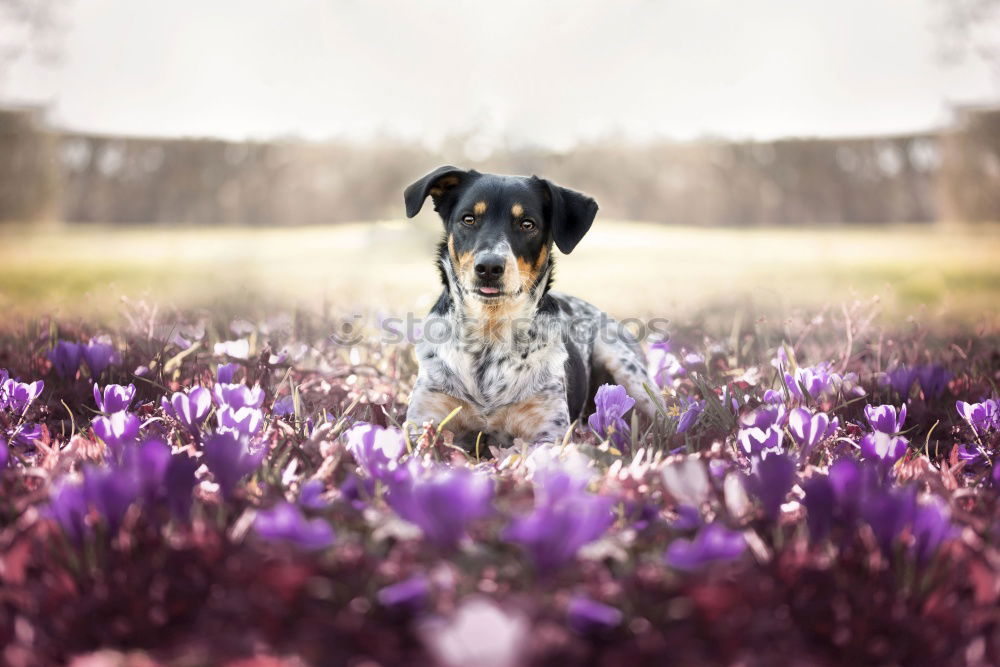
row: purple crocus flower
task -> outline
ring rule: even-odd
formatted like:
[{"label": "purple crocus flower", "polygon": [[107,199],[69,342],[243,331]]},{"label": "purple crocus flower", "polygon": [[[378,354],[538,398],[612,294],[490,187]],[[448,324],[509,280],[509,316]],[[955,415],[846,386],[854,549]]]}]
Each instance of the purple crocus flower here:
[{"label": "purple crocus flower", "polygon": [[119,359],[116,351],[109,338],[105,337],[92,338],[87,345],[81,345],[80,348],[83,359],[90,371],[91,377],[95,379],[110,365],[119,363]]},{"label": "purple crocus flower", "polygon": [[942,366],[934,364],[929,364],[917,368],[915,373],[925,397],[931,399],[938,399],[944,392],[952,376],[950,372]]},{"label": "purple crocus flower", "polygon": [[191,432],[196,433],[211,409],[211,395],[208,390],[197,385],[186,393],[175,392],[168,401],[166,397],[161,397],[161,405],[165,413],[175,418]]},{"label": "purple crocus flower", "polygon": [[300,507],[313,510],[323,510],[329,506],[329,502],[322,498],[325,489],[321,480],[314,479],[307,482],[300,488],[297,502]]},{"label": "purple crocus flower", "polygon": [[88,512],[87,498],[82,484],[63,481],[55,487],[46,510],[46,514],[57,522],[65,534],[76,544],[80,544],[89,531],[86,519]]},{"label": "purple crocus flower", "polygon": [[576,493],[583,492],[594,477],[594,470],[587,465],[587,461],[583,458],[569,458],[564,460],[554,457],[548,458],[552,450],[543,447],[535,451],[528,461],[537,466],[531,475],[536,503],[546,503]]},{"label": "purple crocus flower", "polygon": [[618,609],[593,600],[587,597],[579,595],[570,600],[567,610],[567,624],[576,632],[584,635],[605,632],[620,625],[623,617],[622,612]]},{"label": "purple crocus flower", "polygon": [[329,522],[319,518],[309,520],[304,517],[300,509],[292,503],[282,501],[270,509],[258,513],[254,522],[254,532],[267,541],[286,542],[307,550],[318,550],[330,546],[334,539],[334,534]]},{"label": "purple crocus flower", "polygon": [[365,478],[361,478],[353,473],[349,473],[345,479],[341,484],[339,489],[341,498],[346,501],[353,507],[359,511],[364,509],[368,503],[375,495],[376,487],[375,480],[369,477]]},{"label": "purple crocus flower", "polygon": [[504,532],[503,539],[521,544],[531,556],[539,571],[551,571],[571,560],[582,546],[600,537],[612,523],[614,518],[611,510],[614,500],[609,497],[583,492],[579,492],[536,505],[534,511],[530,514],[513,520]]},{"label": "purple crocus flower", "polygon": [[841,376],[831,371],[829,363],[825,362],[812,367],[800,367],[796,369],[794,375],[786,372],[783,376],[791,394],[801,400],[816,399],[836,392],[841,382]]},{"label": "purple crocus flower", "polygon": [[883,488],[870,493],[861,508],[863,518],[871,527],[880,548],[886,557],[891,557],[893,543],[913,517],[916,507],[915,494],[912,490],[906,489]]},{"label": "purple crocus flower", "polygon": [[251,436],[258,434],[263,425],[263,413],[259,408],[246,407],[235,409],[222,405],[216,412],[218,431],[231,430]]},{"label": "purple crocus flower", "polygon": [[834,489],[827,476],[815,476],[802,483],[804,494],[803,504],[807,511],[807,524],[812,542],[817,542],[827,536],[832,531],[837,504],[837,499]]},{"label": "purple crocus flower", "polygon": [[264,398],[264,391],[259,385],[251,389],[242,383],[232,384],[220,384],[213,386],[213,395],[218,406],[227,406],[234,409],[246,407],[258,408],[262,405]]},{"label": "purple crocus flower", "polygon": [[910,390],[917,378],[916,371],[904,365],[900,365],[886,373],[884,383],[888,384],[904,401],[909,396]]},{"label": "purple crocus flower", "polygon": [[651,375],[659,387],[671,386],[676,378],[686,375],[687,371],[678,358],[671,350],[671,345],[667,340],[650,344],[648,356],[648,365]]},{"label": "purple crocus flower", "polygon": [[707,367],[704,356],[695,352],[685,353],[682,349],[683,357],[682,362],[686,370],[691,373],[698,372],[703,373],[707,372]]},{"label": "purple crocus flower", "polygon": [[357,463],[371,478],[388,481],[399,468],[398,460],[406,450],[405,438],[401,430],[393,428],[385,428],[364,422],[358,422],[345,432],[346,445]]},{"label": "purple crocus flower", "polygon": [[25,422],[16,431],[12,437],[11,444],[27,447],[34,447],[36,440],[42,439],[43,435],[42,425],[30,422]]},{"label": "purple crocus flower", "polygon": [[678,420],[676,431],[678,433],[683,433],[687,431],[696,424],[704,409],[705,400],[690,400]]},{"label": "purple crocus flower", "polygon": [[779,519],[781,506],[796,480],[796,464],[788,455],[777,453],[762,459],[754,459],[752,465],[752,473],[743,477],[744,486],[750,495],[760,500],[769,518],[773,521]]},{"label": "purple crocus flower", "polygon": [[935,498],[925,504],[918,505],[915,511],[911,528],[914,540],[913,551],[917,561],[921,564],[926,564],[938,551],[942,543],[951,538],[955,534],[955,530],[951,523],[949,514],[944,503]]},{"label": "purple crocus flower", "polygon": [[431,590],[430,581],[424,576],[419,574],[400,582],[383,588],[376,593],[376,597],[380,604],[388,608],[412,613],[424,607],[429,597]]},{"label": "purple crocus flower", "polygon": [[164,490],[168,507],[175,517],[182,520],[189,517],[192,504],[192,492],[197,483],[196,472],[199,466],[198,460],[185,454],[179,454],[172,456],[164,476]]},{"label": "purple crocus flower", "polygon": [[808,456],[815,445],[834,434],[839,426],[839,421],[836,417],[831,421],[827,413],[819,412],[813,415],[809,410],[800,407],[791,411],[788,421],[789,429],[793,438],[801,446],[803,456]]},{"label": "purple crocus flower", "polygon": [[140,493],[147,505],[153,504],[162,491],[162,486],[166,473],[171,461],[171,449],[162,439],[152,438],[137,446],[126,449],[123,458],[122,467],[131,471],[136,482]]},{"label": "purple crocus flower", "polygon": [[87,500],[97,511],[107,524],[110,532],[114,534],[120,526],[129,507],[137,500],[139,492],[139,484],[132,470],[126,467],[100,467],[90,466],[84,472],[84,490]]},{"label": "purple crocus flower", "polygon": [[110,449],[115,459],[120,459],[126,445],[133,443],[137,440],[140,428],[140,420],[134,414],[124,411],[120,411],[107,416],[101,416],[94,419],[92,423],[93,431]]},{"label": "purple crocus flower", "polygon": [[288,395],[275,400],[272,407],[272,414],[276,416],[293,416],[295,411],[294,402],[294,396]]},{"label": "purple crocus flower", "polygon": [[884,482],[884,477],[881,473],[877,463],[867,462],[858,462],[852,458],[844,457],[834,462],[830,467],[828,473],[828,478],[838,503],[838,513],[846,523],[851,523],[858,518],[860,510],[865,498],[879,488]]},{"label": "purple crocus flower", "polygon": [[784,404],[765,404],[739,417],[739,422],[742,428],[750,428],[767,429],[773,426],[782,427],[786,422],[786,412]]},{"label": "purple crocus flower", "polygon": [[7,466],[9,459],[9,450],[8,443],[5,438],[0,437],[0,469],[4,468]]},{"label": "purple crocus flower", "polygon": [[807,521],[809,526],[811,539],[817,541],[826,537],[835,523],[851,529],[861,514],[869,497],[880,492],[883,476],[873,463],[860,463],[853,459],[844,457],[831,465],[827,476],[814,476],[802,484],[805,494],[803,503],[808,512]]},{"label": "purple crocus flower", "polygon": [[10,410],[19,415],[23,415],[29,406],[41,393],[44,387],[44,382],[40,380],[30,383],[20,382],[13,379],[8,379],[4,382],[3,389],[6,405]]},{"label": "purple crocus flower", "polygon": [[772,426],[766,429],[756,428],[745,428],[740,430],[737,437],[740,444],[748,456],[761,457],[766,456],[771,453],[781,452],[784,433],[777,426]]},{"label": "purple crocus flower", "polygon": [[148,508],[164,500],[172,514],[180,519],[186,518],[190,512],[192,491],[196,483],[195,472],[199,465],[197,460],[185,454],[172,455],[169,445],[160,438],[151,438],[140,445],[125,449],[121,468],[130,472],[135,481],[138,493]]},{"label": "purple crocus flower", "polygon": [[635,404],[635,400],[628,395],[623,386],[605,384],[598,388],[595,397],[595,412],[589,417],[588,424],[602,439],[611,439],[619,450],[625,451],[629,445],[631,432],[629,424],[625,421],[624,416]]},{"label": "purple crocus flower", "polygon": [[231,431],[212,433],[205,438],[203,460],[215,478],[224,496],[228,498],[232,496],[239,482],[259,467],[266,453],[266,446],[251,452],[249,436]]},{"label": "purple crocus flower", "polygon": [[982,450],[976,444],[963,444],[958,444],[957,454],[958,460],[965,462],[966,469],[971,469],[986,463],[987,459]]},{"label": "purple crocus flower", "polygon": [[866,404],[865,411],[866,418],[873,430],[886,434],[893,435],[902,431],[906,416],[906,407],[905,403],[899,408],[898,417],[895,406],[889,405],[874,406]]},{"label": "purple crocus flower", "polygon": [[745,551],[746,545],[743,535],[729,530],[719,522],[704,525],[693,540],[679,538],[674,540],[667,549],[665,559],[668,565],[678,570],[687,571],[697,570],[713,562],[723,562],[738,559]]},{"label": "purple crocus flower", "polygon": [[670,523],[670,527],[674,530],[680,532],[691,532],[700,528],[703,524],[701,515],[699,509],[694,506],[686,504],[679,504],[676,509],[678,518]]},{"label": "purple crocus flower", "polygon": [[962,401],[956,401],[956,409],[961,417],[979,434],[983,435],[989,430],[996,427],[1000,424],[1000,402],[993,399],[988,399],[978,403],[969,403]]},{"label": "purple crocus flower", "polygon": [[763,403],[771,405],[784,405],[784,397],[780,391],[772,389],[769,389],[764,392],[763,399]]},{"label": "purple crocus flower", "polygon": [[400,517],[417,525],[422,531],[427,539],[446,549],[455,547],[465,535],[467,527],[473,521],[492,513],[493,482],[488,476],[463,468],[440,466],[430,470],[420,470],[414,465],[405,469],[406,475],[394,480],[390,484],[387,501]]},{"label": "purple crocus flower", "polygon": [[865,435],[860,444],[861,454],[864,459],[879,462],[888,468],[896,463],[905,453],[909,444],[907,439],[901,436],[895,436],[879,431]]},{"label": "purple crocus flower", "polygon": [[217,383],[225,385],[233,384],[236,372],[242,367],[237,363],[228,363],[226,364],[219,364],[217,371]]},{"label": "purple crocus flower", "polygon": [[115,384],[109,384],[104,387],[103,394],[96,381],[93,386],[93,393],[96,405],[100,412],[109,414],[128,410],[136,394],[136,387],[131,383],[127,386],[123,386]]},{"label": "purple crocus flower", "polygon": [[59,340],[55,345],[48,353],[48,357],[60,378],[65,379],[74,379],[81,362],[81,346],[77,343]]}]

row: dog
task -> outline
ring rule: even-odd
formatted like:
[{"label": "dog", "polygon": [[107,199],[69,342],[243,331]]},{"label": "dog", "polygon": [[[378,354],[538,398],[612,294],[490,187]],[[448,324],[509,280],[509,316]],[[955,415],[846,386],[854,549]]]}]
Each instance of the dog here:
[{"label": "dog", "polygon": [[432,421],[437,424],[461,407],[445,425],[467,449],[482,435],[500,446],[508,446],[517,437],[529,443],[561,443],[573,420],[582,418],[602,383],[622,384],[644,415],[653,420],[658,408],[646,387],[654,387],[642,348],[630,331],[597,308],[581,299],[551,291],[554,265],[553,244],[564,254],[570,254],[592,226],[599,207],[594,199],[541,178],[490,174],[443,165],[407,187],[403,193],[407,218],[420,212],[428,195],[444,224],[444,234],[436,258],[444,290],[431,310],[416,347],[419,369],[405,418],[414,429]]}]

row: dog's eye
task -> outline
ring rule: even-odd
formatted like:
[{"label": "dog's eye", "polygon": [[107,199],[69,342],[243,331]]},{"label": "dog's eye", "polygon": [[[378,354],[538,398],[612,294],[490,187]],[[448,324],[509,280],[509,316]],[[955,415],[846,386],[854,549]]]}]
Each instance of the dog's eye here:
[{"label": "dog's eye", "polygon": [[533,231],[536,227],[536,222],[530,219],[525,219],[520,222],[520,229],[523,231]]},{"label": "dog's eye", "polygon": [[467,214],[462,217],[462,223],[468,226],[473,226],[475,223],[475,218],[472,214]]}]

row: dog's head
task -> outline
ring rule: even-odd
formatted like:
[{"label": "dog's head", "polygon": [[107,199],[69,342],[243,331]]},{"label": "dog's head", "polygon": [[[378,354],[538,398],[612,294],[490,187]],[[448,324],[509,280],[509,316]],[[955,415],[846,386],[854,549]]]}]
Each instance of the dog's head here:
[{"label": "dog's head", "polygon": [[512,298],[534,290],[545,275],[551,262],[551,247],[553,243],[564,253],[570,253],[590,228],[599,206],[592,198],[537,177],[503,176],[444,166],[433,171],[409,186],[404,193],[407,217],[412,217],[420,211],[427,196],[431,197],[445,227],[445,243],[442,249],[462,290],[488,302]]}]

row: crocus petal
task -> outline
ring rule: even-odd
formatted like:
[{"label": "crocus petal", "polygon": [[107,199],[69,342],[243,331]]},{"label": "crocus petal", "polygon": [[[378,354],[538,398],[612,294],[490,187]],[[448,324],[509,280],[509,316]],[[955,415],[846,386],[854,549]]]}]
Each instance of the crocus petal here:
[{"label": "crocus petal", "polygon": [[294,504],[282,501],[272,508],[258,513],[254,522],[254,531],[261,537],[270,541],[286,542],[308,550],[316,550],[328,547],[334,541],[334,533],[329,523],[321,519],[307,520]]},{"label": "crocus petal", "polygon": [[567,610],[567,623],[575,631],[581,634],[597,633],[609,630],[621,624],[623,614],[619,609],[595,601],[584,596],[576,596],[571,600]]},{"label": "crocus petal", "polygon": [[676,569],[687,571],[696,570],[714,562],[722,562],[734,560],[740,557],[746,549],[746,544],[742,534],[731,531],[718,523],[705,525],[693,540],[680,538],[671,543],[667,550],[665,558],[667,564]]}]

